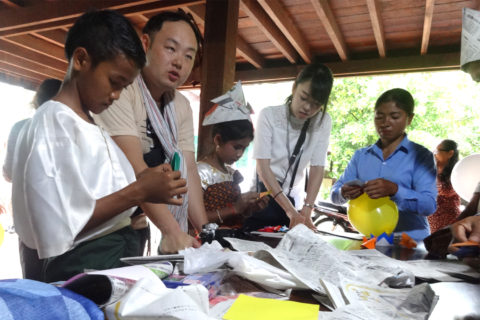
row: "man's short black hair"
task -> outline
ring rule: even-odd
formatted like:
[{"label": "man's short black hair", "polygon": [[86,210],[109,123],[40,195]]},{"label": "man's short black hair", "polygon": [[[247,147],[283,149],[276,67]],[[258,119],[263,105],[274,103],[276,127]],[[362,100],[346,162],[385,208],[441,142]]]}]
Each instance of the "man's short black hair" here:
[{"label": "man's short black hair", "polygon": [[197,43],[197,58],[195,62],[197,66],[201,62],[203,50],[203,39],[202,35],[197,26],[192,16],[181,9],[178,9],[176,12],[172,11],[165,11],[161,12],[150,18],[144,27],[142,31],[144,34],[148,34],[152,40],[156,32],[160,31],[162,27],[164,22],[169,22],[184,21],[189,24],[193,31],[195,35]]},{"label": "man's short black hair", "polygon": [[91,58],[94,66],[103,61],[114,59],[118,54],[123,54],[127,57],[135,62],[136,66],[140,69],[145,65],[146,60],[144,51],[140,39],[128,20],[123,15],[111,10],[94,10],[84,14],[79,18],[68,32],[65,44],[65,53],[69,62],[75,49],[79,47],[85,48]]}]

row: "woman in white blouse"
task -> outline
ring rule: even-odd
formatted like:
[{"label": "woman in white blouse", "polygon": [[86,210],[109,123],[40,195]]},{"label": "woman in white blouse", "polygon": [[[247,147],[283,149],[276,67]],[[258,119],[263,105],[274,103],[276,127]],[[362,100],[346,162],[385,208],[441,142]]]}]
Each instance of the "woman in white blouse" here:
[{"label": "woman in white blouse", "polygon": [[[243,227],[248,230],[254,230],[267,226],[286,225],[291,228],[302,222],[311,228],[315,228],[311,219],[311,212],[322,182],[331,127],[331,119],[326,111],[328,99],[332,89],[333,79],[331,71],[322,64],[312,64],[305,67],[298,75],[294,83],[291,94],[283,105],[267,107],[260,112],[257,123],[254,144],[254,157],[257,161],[256,168],[261,182],[259,191],[269,190],[271,194],[271,199],[267,208],[249,218]],[[295,204],[293,198],[300,188],[300,183],[303,179],[305,170],[309,166],[308,182],[306,186],[306,196],[303,203]]]}]

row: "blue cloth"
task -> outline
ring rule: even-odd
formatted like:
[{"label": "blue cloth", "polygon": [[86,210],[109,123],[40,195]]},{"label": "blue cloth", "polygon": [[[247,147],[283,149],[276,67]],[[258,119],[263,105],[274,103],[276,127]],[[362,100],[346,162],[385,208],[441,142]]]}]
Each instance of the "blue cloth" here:
[{"label": "blue cloth", "polygon": [[341,188],[345,182],[358,179],[364,182],[378,178],[382,178],[398,184],[398,192],[389,198],[395,202],[399,210],[399,220],[395,232],[405,232],[415,240],[423,240],[430,232],[427,216],[435,213],[437,192],[436,183],[436,171],[433,154],[422,146],[411,141],[405,136],[397,148],[385,161],[382,151],[378,145],[379,141],[375,144],[356,151],[342,176],[332,187],[331,196],[333,203],[342,204],[348,201],[341,196]]},{"label": "blue cloth", "polygon": [[10,280],[0,280],[0,318],[6,320],[40,320],[44,319],[53,320],[57,319],[68,320],[90,320],[88,319],[97,320],[104,319],[104,314],[95,303],[88,299],[67,289],[56,287],[52,285],[36,281],[24,279],[12,279]]}]

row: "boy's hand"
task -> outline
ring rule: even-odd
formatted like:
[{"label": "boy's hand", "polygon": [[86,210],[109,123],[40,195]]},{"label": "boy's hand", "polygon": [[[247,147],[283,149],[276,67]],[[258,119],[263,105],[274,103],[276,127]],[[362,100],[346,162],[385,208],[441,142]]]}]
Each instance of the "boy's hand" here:
[{"label": "boy's hand", "polygon": [[181,205],[183,200],[182,198],[175,198],[187,192],[186,180],[181,178],[181,173],[178,171],[171,171],[171,166],[167,164],[163,164],[156,167],[146,169],[137,176],[137,180],[140,196],[143,202],[161,203],[177,205]]}]

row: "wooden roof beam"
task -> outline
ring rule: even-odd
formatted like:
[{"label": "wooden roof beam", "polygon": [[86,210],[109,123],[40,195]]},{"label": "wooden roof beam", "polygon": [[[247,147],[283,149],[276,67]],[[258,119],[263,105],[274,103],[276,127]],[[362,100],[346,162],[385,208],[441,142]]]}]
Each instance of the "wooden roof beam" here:
[{"label": "wooden roof beam", "polygon": [[41,32],[37,32],[31,33],[34,35],[39,38],[41,38],[45,40],[62,48],[64,48],[65,41],[66,39],[67,33],[65,30],[61,29],[53,29],[55,30],[50,30]]},{"label": "wooden roof beam", "polygon": [[33,72],[27,69],[24,69],[13,66],[3,61],[0,61],[0,70],[2,70],[12,74],[17,75],[23,78],[34,80],[40,82],[47,77],[38,73]]},{"label": "wooden roof beam", "polygon": [[5,0],[0,0],[0,2],[11,8],[18,8],[23,6],[23,3],[19,2],[21,1]]},{"label": "wooden roof beam", "polygon": [[30,60],[7,53],[9,52],[0,51],[0,61],[18,68],[29,70],[36,73],[40,74],[44,76],[59,79],[63,79],[65,73],[42,65]]},{"label": "wooden roof beam", "polygon": [[[237,53],[239,55],[246,59],[250,63],[257,68],[262,68],[264,65],[264,58],[237,33],[236,41]],[[205,25],[205,8],[206,10],[204,3],[199,5],[189,6],[183,8],[187,11],[193,16],[197,24]]]},{"label": "wooden roof beam", "polygon": [[43,2],[40,4],[23,8],[20,16],[15,9],[8,9],[0,12],[0,36],[13,35],[59,28],[60,27],[70,26],[79,16],[89,9],[93,8],[102,9],[113,9],[126,16],[155,12],[167,9],[173,9],[185,5],[204,3],[206,0],[139,0],[135,1],[117,0],[114,2],[107,0],[85,0],[81,1],[71,1],[68,6],[59,6],[57,2]]},{"label": "wooden roof beam", "polygon": [[378,0],[367,0],[367,4],[369,13],[376,42],[380,57],[382,58],[386,57],[386,51],[385,38],[383,24],[381,18],[381,14],[379,6]]},{"label": "wooden roof beam", "polygon": [[0,82],[4,82],[9,84],[12,85],[20,86],[24,88],[29,90],[36,91],[40,83],[40,81],[35,79],[31,79],[20,77],[22,76],[12,74],[7,71],[3,70],[0,69]]},{"label": "wooden roof beam", "polygon": [[310,49],[305,39],[293,20],[290,15],[282,5],[280,1],[276,0],[259,0],[260,4],[277,26],[283,33],[306,63],[311,63],[312,57]]},{"label": "wooden roof beam", "polygon": [[20,35],[12,37],[6,38],[2,38],[6,41],[10,42],[39,53],[46,56],[56,59],[60,61],[66,61],[65,55],[63,49],[57,46],[45,41],[35,37],[36,36],[25,34],[27,35]]},{"label": "wooden roof beam", "polygon": [[67,70],[68,65],[66,60],[62,61],[42,54],[35,51],[33,51],[26,47],[17,44],[13,42],[6,41],[0,38],[0,50],[9,52],[14,55],[22,57],[29,60],[34,61],[42,66],[46,66],[58,71],[63,72]]},{"label": "wooden roof beam", "polygon": [[[340,77],[361,76],[387,74],[413,72],[437,71],[446,70],[459,70],[460,53],[449,53],[447,54],[433,54],[399,57],[390,57],[373,59],[357,60],[350,60],[341,62],[329,63],[324,63],[332,70],[334,77]],[[293,80],[304,66],[300,65],[289,66],[274,68],[267,68],[260,70],[237,71],[235,78],[236,81],[240,80],[244,83],[251,83],[279,81]]]},{"label": "wooden roof beam", "polygon": [[246,12],[250,19],[252,19],[255,23],[269,39],[289,61],[292,64],[296,62],[298,56],[296,51],[287,39],[282,33],[272,20],[262,8],[255,0],[241,0],[240,3],[242,10]]},{"label": "wooden roof beam", "polygon": [[421,48],[421,55],[425,55],[427,52],[428,48],[432,22],[435,3],[435,0],[426,0],[425,9],[425,16],[424,21],[423,32]]},{"label": "wooden roof beam", "polygon": [[328,0],[311,0],[312,5],[313,5],[315,10],[335,47],[340,57],[343,61],[348,60],[348,50],[342,35],[342,33],[339,28],[332,11],[328,3]]}]

